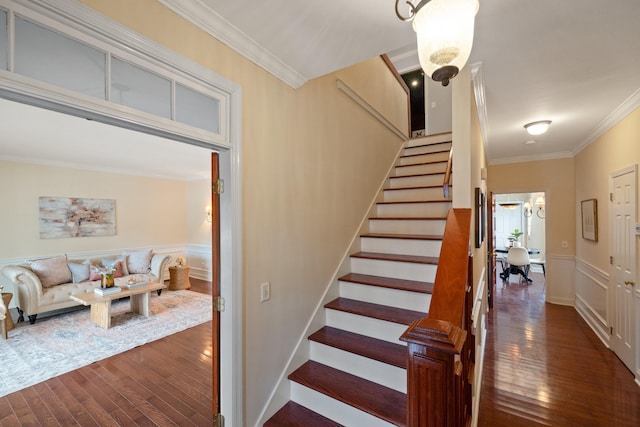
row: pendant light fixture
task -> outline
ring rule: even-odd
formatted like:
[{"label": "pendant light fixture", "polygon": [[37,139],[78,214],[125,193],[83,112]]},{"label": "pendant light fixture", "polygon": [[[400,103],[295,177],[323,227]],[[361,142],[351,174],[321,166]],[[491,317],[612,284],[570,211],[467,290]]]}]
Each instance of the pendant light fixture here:
[{"label": "pendant light fixture", "polygon": [[474,33],[474,21],[479,5],[478,0],[421,0],[416,6],[410,1],[405,1],[409,8],[409,16],[404,16],[400,13],[399,6],[400,0],[396,0],[395,10],[398,18],[404,21],[413,20],[413,28],[417,35],[417,43],[419,59],[421,66],[427,75],[435,81],[441,82],[443,86],[447,86],[450,80],[457,75],[467,62],[471,52]]}]

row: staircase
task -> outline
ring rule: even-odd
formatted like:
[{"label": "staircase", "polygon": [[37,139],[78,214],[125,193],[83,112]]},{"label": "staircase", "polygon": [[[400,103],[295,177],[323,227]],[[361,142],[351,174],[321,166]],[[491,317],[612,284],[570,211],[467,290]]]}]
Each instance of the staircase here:
[{"label": "staircase", "polygon": [[451,145],[451,133],[408,141],[389,178],[375,216],[369,219],[369,232],[360,236],[361,251],[350,256],[351,272],[339,278],[339,297],[325,305],[325,326],[308,337],[310,344],[310,360],[289,375],[291,390],[290,401],[265,423],[265,427],[282,426],[405,426],[407,418],[406,376],[407,350],[399,338],[413,320],[426,316],[431,298],[446,217],[452,201],[443,196],[443,182]]}]

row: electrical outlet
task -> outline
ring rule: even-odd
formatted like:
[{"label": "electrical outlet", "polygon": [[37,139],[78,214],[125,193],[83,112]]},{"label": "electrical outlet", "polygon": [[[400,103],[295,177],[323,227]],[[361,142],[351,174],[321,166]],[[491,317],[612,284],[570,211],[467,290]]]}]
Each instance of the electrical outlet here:
[{"label": "electrical outlet", "polygon": [[266,283],[261,284],[260,288],[261,292],[260,299],[261,302],[264,302],[270,299],[270,295],[271,291],[270,286],[270,282],[266,282]]}]

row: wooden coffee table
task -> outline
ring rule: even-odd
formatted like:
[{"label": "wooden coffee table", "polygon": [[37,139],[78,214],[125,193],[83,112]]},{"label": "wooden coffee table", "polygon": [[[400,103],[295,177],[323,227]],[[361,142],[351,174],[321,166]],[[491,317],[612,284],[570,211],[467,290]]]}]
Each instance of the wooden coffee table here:
[{"label": "wooden coffee table", "polygon": [[132,312],[146,317],[150,317],[150,292],[167,288],[164,284],[152,282],[140,287],[129,289],[124,288],[119,292],[102,296],[92,291],[69,296],[71,299],[91,308],[90,319],[99,326],[108,329],[111,325],[111,301],[129,296],[130,298],[130,307]]}]

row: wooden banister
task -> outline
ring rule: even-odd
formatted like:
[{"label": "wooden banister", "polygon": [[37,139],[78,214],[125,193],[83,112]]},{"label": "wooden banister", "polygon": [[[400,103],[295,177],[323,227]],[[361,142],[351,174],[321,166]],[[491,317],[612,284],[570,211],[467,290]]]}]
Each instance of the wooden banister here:
[{"label": "wooden banister", "polygon": [[470,291],[472,261],[469,255],[469,245],[471,218],[471,209],[451,209],[447,218],[438,267],[428,316],[412,323],[400,339],[407,342],[408,353],[407,384],[407,427],[442,426],[453,427],[464,426],[471,412],[471,397],[469,379],[473,347],[469,345],[469,333],[470,312],[468,291]]},{"label": "wooden banister", "polygon": [[452,146],[450,149],[448,161],[443,182],[443,191],[444,197],[449,197],[449,193],[451,180],[452,164],[452,151],[453,153]]}]

